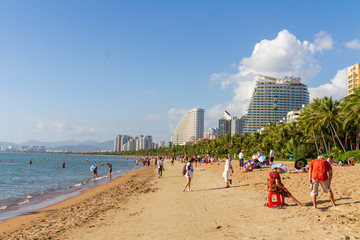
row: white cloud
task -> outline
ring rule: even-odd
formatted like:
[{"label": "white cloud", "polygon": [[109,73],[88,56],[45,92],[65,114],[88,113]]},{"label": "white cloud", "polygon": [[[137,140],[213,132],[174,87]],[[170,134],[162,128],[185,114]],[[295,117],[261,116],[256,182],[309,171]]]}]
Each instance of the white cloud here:
[{"label": "white cloud", "polygon": [[60,133],[68,131],[72,131],[73,129],[73,128],[69,126],[62,122],[54,122],[42,120],[36,124],[37,129],[40,131],[52,131],[58,133]]},{"label": "white cloud", "polygon": [[222,88],[233,86],[234,97],[228,103],[224,103],[224,109],[219,109],[221,105],[217,105],[210,109],[209,117],[214,117],[221,110],[228,110],[234,116],[240,117],[245,114],[256,83],[256,75],[259,74],[275,77],[292,76],[301,77],[303,82],[307,82],[319,73],[321,68],[315,57],[316,54],[333,47],[333,41],[330,35],[325,32],[321,32],[315,35],[314,43],[307,41],[300,41],[292,34],[285,29],[278,33],[277,37],[271,40],[265,39],[255,45],[251,56],[241,60],[238,67],[238,72],[234,74],[222,73],[215,73],[211,76],[211,80],[217,81],[221,83]]},{"label": "white cloud", "polygon": [[182,109],[176,110],[175,108],[171,108],[168,112],[168,116],[170,119],[171,120],[175,120],[179,121],[188,111],[189,110]]},{"label": "white cloud", "polygon": [[210,118],[217,119],[221,118],[221,117],[223,114],[225,109],[223,105],[221,104],[217,104],[219,105],[216,105],[206,111],[205,112],[206,116]]},{"label": "white cloud", "polygon": [[335,100],[339,100],[347,95],[347,68],[338,71],[334,78],[331,79],[330,83],[325,84],[315,88],[309,88],[310,96],[310,100],[311,100],[315,98],[321,98],[325,96],[329,96],[328,97],[332,96],[334,101]]},{"label": "white cloud", "polygon": [[315,35],[315,39],[314,43],[316,50],[320,51],[325,50],[332,49],[333,47],[333,40],[331,36],[325,32],[323,31],[322,31]]},{"label": "white cloud", "polygon": [[348,42],[346,42],[346,47],[351,48],[349,49],[353,49],[360,50],[360,41],[356,39],[353,40]]},{"label": "white cloud", "polygon": [[159,121],[163,119],[164,118],[160,115],[148,115],[144,117],[146,118],[144,119],[150,120],[154,120]]}]

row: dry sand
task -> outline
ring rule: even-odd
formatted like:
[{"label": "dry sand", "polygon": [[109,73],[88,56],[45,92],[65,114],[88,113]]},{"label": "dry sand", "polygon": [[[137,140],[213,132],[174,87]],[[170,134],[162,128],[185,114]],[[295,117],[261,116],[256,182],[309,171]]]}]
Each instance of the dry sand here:
[{"label": "dry sand", "polygon": [[[158,179],[155,167],[147,167],[114,180],[107,184],[86,191],[80,195],[35,213],[10,219],[0,224],[0,239],[162,239],[360,239],[359,212],[360,200],[358,183],[359,179],[360,165],[353,167],[334,167],[334,176],[332,186],[337,206],[332,207],[326,193],[320,192],[318,199],[318,209],[313,209],[309,194],[308,173],[282,174],[284,184],[299,201],[309,203],[304,207],[300,207],[287,200],[288,206],[281,209],[272,209],[263,206],[267,201],[266,182],[269,170],[268,168],[254,170],[254,172],[244,173],[239,170],[237,161],[233,161],[234,171],[232,188],[225,188],[225,183],[221,177],[224,162],[208,166],[203,165],[195,169],[191,192],[181,192],[186,180],[181,174],[182,164],[176,162],[174,167],[167,161],[165,165],[166,170],[162,178]],[[287,169],[293,169],[293,163],[286,162]]]}]

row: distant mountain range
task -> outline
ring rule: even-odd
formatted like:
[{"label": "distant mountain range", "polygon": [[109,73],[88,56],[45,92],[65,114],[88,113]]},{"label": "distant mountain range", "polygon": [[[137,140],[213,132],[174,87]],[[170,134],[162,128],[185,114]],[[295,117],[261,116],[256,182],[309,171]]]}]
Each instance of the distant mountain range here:
[{"label": "distant mountain range", "polygon": [[62,151],[81,152],[90,152],[106,150],[113,150],[114,148],[114,142],[115,141],[111,140],[105,142],[87,141],[77,141],[73,140],[67,141],[47,142],[34,140],[30,140],[20,144],[19,144],[8,142],[0,142],[0,147],[6,148],[9,146],[13,146],[15,149],[20,147],[21,146],[43,146],[48,150],[58,150]]}]

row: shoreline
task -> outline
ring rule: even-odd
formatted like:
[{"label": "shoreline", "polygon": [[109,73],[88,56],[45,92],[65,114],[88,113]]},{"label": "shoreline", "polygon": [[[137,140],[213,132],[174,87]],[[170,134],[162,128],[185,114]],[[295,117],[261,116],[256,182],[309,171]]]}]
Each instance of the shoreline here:
[{"label": "shoreline", "polygon": [[[2,188],[4,191],[0,201],[0,222],[7,218],[16,216],[48,206],[72,196],[79,194],[78,192],[109,182],[109,176],[107,166],[100,165],[100,161],[105,162],[110,161],[113,165],[112,180],[122,175],[137,169],[136,165],[131,163],[132,159],[129,160],[118,156],[106,156],[106,159],[99,156],[90,156],[86,154],[81,157],[76,157],[72,154],[64,154],[64,156],[59,156],[59,154],[51,154],[45,153],[39,154],[15,153],[7,153],[1,162],[4,166],[2,179],[4,180]],[[93,178],[86,165],[98,161],[99,168],[98,177]],[[28,164],[28,159],[38,159],[32,164]],[[66,162],[67,168],[64,167],[60,168],[61,162]]]},{"label": "shoreline", "polygon": [[63,201],[69,198],[76,196],[80,194],[84,191],[107,183],[120,177],[124,175],[138,170],[142,168],[141,166],[139,167],[132,167],[134,168],[120,170],[112,174],[112,180],[109,180],[108,173],[95,179],[93,179],[86,183],[78,186],[72,186],[68,189],[65,189],[47,193],[43,195],[39,195],[34,198],[32,196],[29,200],[28,197],[25,202],[21,203],[14,204],[8,208],[0,210],[0,223],[7,219],[31,213],[58,203]]},{"label": "shoreline", "polygon": [[[111,191],[117,188],[122,188],[127,185],[131,185],[138,176],[150,171],[153,172],[153,167],[147,168],[140,168],[130,172],[128,172],[106,183],[100,184],[96,186],[78,191],[78,194],[74,195],[48,206],[13,217],[7,218],[0,222],[0,239],[12,239],[14,235],[21,235],[24,230],[33,228],[40,223],[48,222],[48,218],[56,218],[57,212],[60,216],[65,211],[66,214],[77,211],[84,208],[87,210],[97,211],[90,206],[86,206],[88,201],[94,198],[99,197],[102,195],[111,194]],[[98,211],[104,210],[99,208]],[[77,223],[77,225],[81,225],[81,223]]]},{"label": "shoreline", "polygon": [[[238,161],[232,161],[234,171],[231,188],[225,188],[225,182],[221,176],[224,168],[224,162],[217,162],[211,165],[202,164],[194,169],[194,178],[192,182],[192,192],[181,192],[186,180],[181,174],[182,164],[176,161],[173,167],[166,159],[164,176],[157,179],[156,166],[146,167],[125,175],[101,187],[94,188],[95,192],[82,194],[64,201],[62,207],[58,205],[27,216],[27,222],[17,216],[12,224],[9,220],[6,225],[0,223],[0,239],[69,239],[73,240],[118,239],[255,239],[287,239],[291,236],[296,239],[358,239],[360,230],[358,225],[360,218],[357,213],[360,209],[360,194],[357,190],[357,182],[360,165],[353,167],[333,167],[334,176],[332,186],[335,196],[336,208],[332,206],[326,194],[320,190],[318,200],[318,209],[313,208],[309,195],[308,174],[304,173],[290,174],[286,173],[282,174],[282,182],[299,201],[307,203],[305,207],[299,207],[288,200],[289,206],[273,209],[263,206],[267,201],[266,183],[270,168],[264,168],[245,173],[239,169]],[[294,162],[280,162],[286,165],[289,170],[294,168]],[[3,234],[10,231],[10,227],[14,227],[12,234]]]}]

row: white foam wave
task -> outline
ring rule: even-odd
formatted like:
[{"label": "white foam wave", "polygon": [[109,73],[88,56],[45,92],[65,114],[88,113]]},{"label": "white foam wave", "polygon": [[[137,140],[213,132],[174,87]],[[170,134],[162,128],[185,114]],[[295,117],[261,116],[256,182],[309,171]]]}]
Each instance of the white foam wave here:
[{"label": "white foam wave", "polygon": [[18,203],[18,205],[21,205],[25,204],[29,202],[29,200],[25,200],[25,201]]}]

